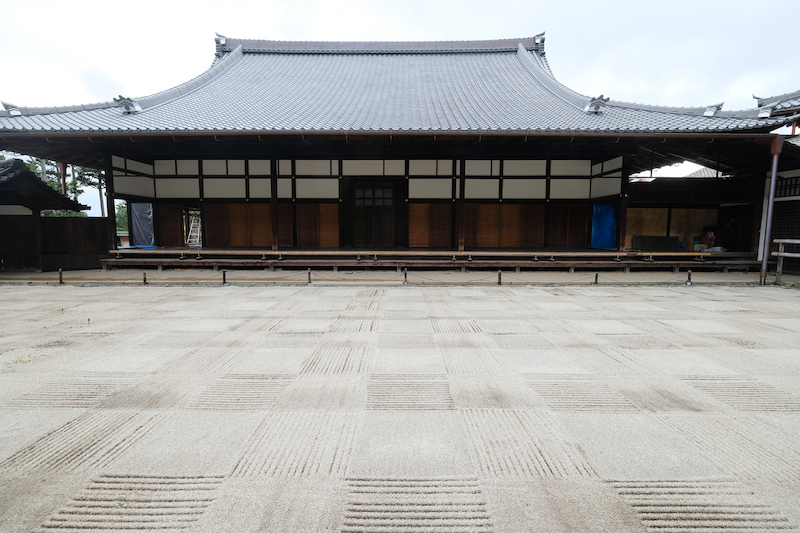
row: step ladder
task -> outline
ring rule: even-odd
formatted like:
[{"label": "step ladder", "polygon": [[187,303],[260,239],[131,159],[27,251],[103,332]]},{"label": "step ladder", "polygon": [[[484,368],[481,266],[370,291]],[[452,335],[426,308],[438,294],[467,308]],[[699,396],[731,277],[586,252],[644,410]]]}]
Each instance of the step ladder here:
[{"label": "step ladder", "polygon": [[193,213],[190,217],[190,225],[186,240],[186,246],[201,246],[201,231],[200,216]]}]

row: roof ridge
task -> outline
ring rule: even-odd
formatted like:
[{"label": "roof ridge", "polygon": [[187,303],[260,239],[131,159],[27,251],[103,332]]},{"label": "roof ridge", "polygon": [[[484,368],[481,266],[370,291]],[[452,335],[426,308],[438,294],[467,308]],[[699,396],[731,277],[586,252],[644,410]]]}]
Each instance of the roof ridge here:
[{"label": "roof ridge", "polygon": [[220,44],[222,51],[228,52],[241,45],[245,52],[254,53],[348,53],[355,54],[364,53],[379,54],[406,53],[454,53],[514,51],[521,42],[528,50],[543,50],[543,41],[540,34],[534,37],[487,40],[408,41],[298,41],[242,39],[224,37]]}]

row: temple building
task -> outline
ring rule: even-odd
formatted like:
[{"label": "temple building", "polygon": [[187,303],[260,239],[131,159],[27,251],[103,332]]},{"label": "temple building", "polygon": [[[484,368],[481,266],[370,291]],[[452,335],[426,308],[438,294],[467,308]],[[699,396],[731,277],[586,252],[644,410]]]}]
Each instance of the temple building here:
[{"label": "temple building", "polygon": [[[720,103],[691,109],[626,103],[602,95],[584,96],[559,83],[548,65],[543,34],[531,38],[448,42],[285,42],[217,37],[213,63],[207,71],[181,85],[147,97],[120,97],[104,103],[52,108],[28,108],[6,104],[0,114],[0,149],[106,170],[109,213],[116,198],[128,201],[134,214],[152,213],[152,225],[138,225],[134,243],[168,247],[200,246],[211,249],[306,250],[623,250],[666,245],[689,251],[714,244],[733,252],[758,253],[773,155],[780,153],[778,172],[800,169],[800,145],[776,142],[775,129],[797,122],[796,93],[760,100],[753,110],[725,111]],[[632,182],[632,175],[686,160],[714,169],[716,177]]]}]

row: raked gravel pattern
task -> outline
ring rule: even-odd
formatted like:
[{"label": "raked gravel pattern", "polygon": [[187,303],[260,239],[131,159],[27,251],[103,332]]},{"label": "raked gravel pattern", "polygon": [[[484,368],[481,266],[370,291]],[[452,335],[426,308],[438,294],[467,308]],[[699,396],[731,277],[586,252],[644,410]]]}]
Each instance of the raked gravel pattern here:
[{"label": "raked gravel pattern", "polygon": [[0,286],[0,531],[85,533],[150,531],[181,532],[575,532],[800,532],[800,293],[794,289],[746,286],[500,286],[379,287],[356,284],[339,286]]}]

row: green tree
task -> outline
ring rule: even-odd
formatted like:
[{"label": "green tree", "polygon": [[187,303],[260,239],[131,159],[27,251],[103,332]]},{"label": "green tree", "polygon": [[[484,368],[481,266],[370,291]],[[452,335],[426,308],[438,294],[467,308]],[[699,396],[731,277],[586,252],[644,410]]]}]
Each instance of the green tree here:
[{"label": "green tree", "polygon": [[116,219],[116,231],[128,231],[128,215],[127,202],[124,203],[121,203],[116,206],[116,211],[115,215]]}]

